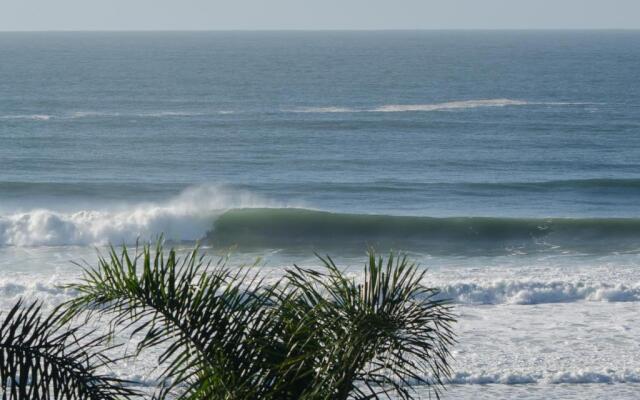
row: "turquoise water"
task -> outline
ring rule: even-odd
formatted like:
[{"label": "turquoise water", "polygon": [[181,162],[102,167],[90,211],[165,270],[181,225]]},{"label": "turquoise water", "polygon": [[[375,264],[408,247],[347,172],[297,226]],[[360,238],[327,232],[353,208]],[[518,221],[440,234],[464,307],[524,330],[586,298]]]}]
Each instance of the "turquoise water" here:
[{"label": "turquoise water", "polygon": [[245,261],[263,255],[266,271],[276,275],[293,262],[314,265],[313,250],[330,252],[349,265],[360,265],[366,247],[403,250],[431,269],[430,279],[458,304],[462,316],[452,398],[477,398],[482,393],[505,398],[524,393],[531,398],[552,398],[555,389],[578,399],[603,390],[601,383],[615,383],[608,391],[626,399],[640,381],[637,305],[640,298],[640,34],[636,32],[441,32],[16,33],[0,33],[0,303],[3,310],[19,296],[39,296],[53,305],[71,296],[54,285],[78,275],[70,260],[93,259],[94,246],[155,238],[162,232],[173,242],[187,247],[200,240],[213,252],[235,246],[236,258]]}]

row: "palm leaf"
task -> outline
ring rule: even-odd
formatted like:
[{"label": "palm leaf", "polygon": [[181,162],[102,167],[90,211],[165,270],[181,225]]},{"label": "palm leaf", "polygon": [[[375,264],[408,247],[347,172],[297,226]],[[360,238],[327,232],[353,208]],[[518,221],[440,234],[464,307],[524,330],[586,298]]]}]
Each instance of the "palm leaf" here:
[{"label": "palm leaf", "polygon": [[5,317],[0,327],[0,392],[5,400],[32,399],[52,400],[65,399],[105,399],[131,398],[139,394],[134,390],[127,388],[128,382],[99,373],[99,369],[109,366],[114,361],[105,355],[106,350],[100,344],[104,338],[93,336],[89,333],[80,333],[78,328],[67,328],[62,326],[63,312],[57,308],[46,316],[42,316],[42,305],[37,301],[26,306],[21,299],[12,308]]},{"label": "palm leaf", "polygon": [[119,254],[112,247],[108,258],[100,257],[97,269],[87,268],[81,282],[70,286],[80,294],[67,305],[70,316],[88,312],[89,318],[97,313],[109,317],[112,334],[130,328],[132,335],[143,335],[137,351],[159,346],[163,349],[159,358],[166,384],[157,394],[158,398],[174,397],[197,400],[212,399],[375,399],[396,396],[403,399],[413,399],[412,387],[417,384],[429,386],[438,397],[451,370],[449,349],[454,342],[452,326],[455,321],[450,305],[436,298],[438,291],[423,285],[425,273],[405,258],[392,255],[386,260],[371,253],[362,280],[348,278],[329,257],[320,259],[325,268],[321,271],[296,267],[287,271],[280,281],[268,285],[252,268],[228,268],[223,259],[214,265],[205,262],[196,249],[181,260],[174,250],[165,252],[159,243],[153,252],[147,245],[131,257],[125,247]]},{"label": "palm leaf", "polygon": [[289,367],[289,374],[294,368],[300,370],[300,364],[313,365],[314,377],[305,395],[309,398],[345,399],[350,398],[364,399],[397,396],[403,399],[412,399],[412,387],[416,385],[429,386],[438,398],[445,380],[451,373],[449,348],[455,343],[452,326],[455,321],[450,305],[445,301],[436,299],[439,290],[423,286],[426,271],[421,271],[405,257],[390,255],[387,261],[371,252],[364,270],[363,282],[347,278],[330,257],[320,258],[326,269],[322,272],[297,267],[289,271],[286,278],[297,294],[298,315],[304,315],[298,322],[306,336],[304,356],[300,362]]},{"label": "palm leaf", "polygon": [[163,374],[169,384],[156,396],[163,398],[175,391],[185,398],[258,398],[268,385],[261,377],[265,376],[260,347],[251,345],[253,338],[261,336],[256,331],[265,330],[269,320],[269,298],[259,277],[248,268],[231,269],[226,266],[223,259],[215,265],[205,262],[196,249],[181,260],[173,249],[165,254],[160,243],[153,253],[150,246],[143,246],[142,251],[131,257],[125,247],[119,255],[112,247],[108,258],[100,257],[98,269],[86,269],[82,282],[68,286],[78,291],[79,296],[67,304],[69,315],[77,315],[89,309],[89,318],[96,313],[109,316],[113,333],[132,327],[132,335],[140,334],[144,337],[138,346],[138,351],[159,346],[165,348],[157,361],[165,366]]}]

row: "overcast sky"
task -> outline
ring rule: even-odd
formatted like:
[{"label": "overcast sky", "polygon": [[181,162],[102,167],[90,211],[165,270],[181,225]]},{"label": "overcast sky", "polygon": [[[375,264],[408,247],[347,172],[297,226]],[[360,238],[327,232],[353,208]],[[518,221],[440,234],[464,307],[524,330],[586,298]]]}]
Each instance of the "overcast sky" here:
[{"label": "overcast sky", "polygon": [[226,1],[212,0],[0,0],[0,30],[249,30],[272,29],[539,29],[640,29],[640,0],[230,0]]}]

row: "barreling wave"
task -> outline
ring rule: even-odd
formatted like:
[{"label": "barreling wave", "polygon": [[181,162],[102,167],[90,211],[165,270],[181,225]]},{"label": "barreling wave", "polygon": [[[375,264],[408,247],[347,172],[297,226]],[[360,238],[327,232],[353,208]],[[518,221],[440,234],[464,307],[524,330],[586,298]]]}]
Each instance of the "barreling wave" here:
[{"label": "barreling wave", "polygon": [[229,210],[218,218],[207,238],[214,243],[230,245],[290,247],[298,245],[323,246],[330,245],[339,246],[388,245],[396,248],[425,250],[431,252],[462,252],[502,250],[513,251],[585,249],[594,250],[601,246],[604,251],[612,251],[640,249],[640,219],[624,218],[540,219],[474,217],[453,217],[443,218],[379,215],[345,214],[291,208],[277,209],[254,208]]}]

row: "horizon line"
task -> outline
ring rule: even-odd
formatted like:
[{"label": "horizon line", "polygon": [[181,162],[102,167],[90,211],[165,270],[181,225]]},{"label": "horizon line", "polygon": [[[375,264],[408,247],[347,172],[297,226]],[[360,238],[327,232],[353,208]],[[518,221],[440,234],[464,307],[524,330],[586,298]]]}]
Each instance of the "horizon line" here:
[{"label": "horizon line", "polygon": [[564,31],[570,32],[589,31],[602,31],[606,32],[623,31],[640,31],[640,28],[590,28],[585,28],[369,28],[365,29],[353,28],[325,28],[313,29],[279,28],[275,29],[271,28],[261,29],[32,29],[6,30],[0,29],[0,33],[176,33],[236,32],[417,32],[422,31],[426,32],[479,31],[493,32],[497,31],[514,32],[525,32]]}]

